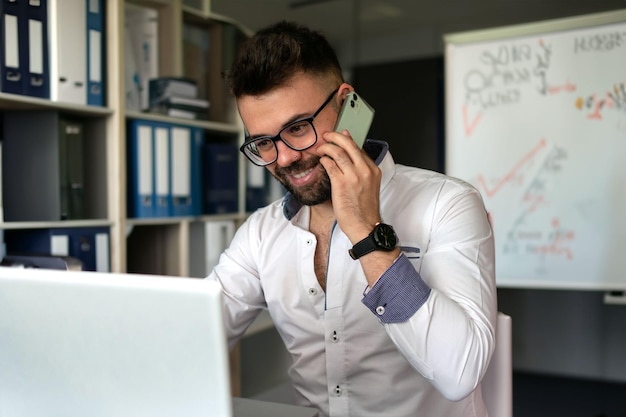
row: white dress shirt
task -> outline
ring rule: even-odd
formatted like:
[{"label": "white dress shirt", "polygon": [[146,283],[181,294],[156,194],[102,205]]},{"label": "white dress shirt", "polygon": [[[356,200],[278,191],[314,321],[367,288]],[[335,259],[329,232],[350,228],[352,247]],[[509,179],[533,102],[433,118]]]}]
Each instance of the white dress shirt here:
[{"label": "white dress shirt", "polygon": [[494,348],[494,329],[497,312],[493,237],[481,196],[474,188],[462,181],[429,171],[395,164],[384,142],[368,141],[367,150],[383,171],[379,204],[382,220],[396,229],[402,254],[370,290],[359,261],[351,259],[347,251],[353,246],[336,223],[331,236],[325,293],[319,285],[314,271],[315,235],[309,231],[310,207],[298,207],[288,198],[256,211],[240,228],[209,278],[219,281],[225,294],[226,326],[230,345],[234,345],[262,309],[267,309],[293,360],[289,373],[300,404],[318,408],[322,416],[387,417],[425,416],[487,417],[479,382],[487,367]]}]

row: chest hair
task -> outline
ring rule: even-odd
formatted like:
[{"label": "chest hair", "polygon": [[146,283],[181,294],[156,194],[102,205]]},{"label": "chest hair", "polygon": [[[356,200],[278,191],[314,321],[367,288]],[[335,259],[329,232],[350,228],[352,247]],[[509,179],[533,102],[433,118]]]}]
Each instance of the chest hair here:
[{"label": "chest hair", "polygon": [[310,230],[316,237],[317,243],[314,258],[314,270],[319,284],[325,292],[326,286],[326,279],[328,258],[333,222],[328,223],[326,222],[323,224],[310,224]]}]

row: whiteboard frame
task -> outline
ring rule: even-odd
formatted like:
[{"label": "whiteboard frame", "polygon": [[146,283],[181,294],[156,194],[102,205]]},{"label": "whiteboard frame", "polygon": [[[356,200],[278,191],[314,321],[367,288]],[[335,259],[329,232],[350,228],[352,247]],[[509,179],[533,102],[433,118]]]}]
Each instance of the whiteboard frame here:
[{"label": "whiteboard frame", "polygon": [[493,28],[451,33],[443,35],[444,45],[452,44],[456,44],[460,45],[465,44],[491,41],[517,37],[528,36],[551,33],[562,31],[589,28],[609,24],[626,22],[626,8],[613,11],[556,19]]},{"label": "whiteboard frame", "polygon": [[[589,28],[605,25],[626,22],[626,8],[612,11],[521,24],[445,34],[443,35],[444,45],[445,85],[450,78],[449,55],[450,45],[459,45],[502,40],[520,37],[554,33],[564,31]],[[608,285],[601,282],[578,282],[574,285],[570,282],[560,282],[536,280],[514,280],[508,279],[502,283],[497,283],[497,288],[511,288],[549,290],[577,290],[600,291],[626,291],[626,282]],[[445,110],[446,121],[445,126],[445,137],[446,149],[448,143],[449,121],[451,117],[451,110],[447,104]],[[446,87],[445,94],[446,104],[450,102],[450,90]],[[626,295],[619,297],[619,304],[626,304]],[[446,168],[448,165],[448,154],[446,150],[445,154]],[[609,303],[614,305],[614,301]]]}]

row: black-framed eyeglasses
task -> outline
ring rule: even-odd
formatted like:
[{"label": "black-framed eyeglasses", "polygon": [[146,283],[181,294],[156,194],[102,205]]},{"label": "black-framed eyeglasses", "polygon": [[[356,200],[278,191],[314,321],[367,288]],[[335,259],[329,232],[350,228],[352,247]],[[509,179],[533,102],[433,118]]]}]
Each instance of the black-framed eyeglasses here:
[{"label": "black-framed eyeglasses", "polygon": [[336,88],[328,97],[313,115],[307,118],[297,120],[287,125],[275,136],[263,136],[254,138],[246,137],[244,144],[240,147],[240,151],[244,153],[249,160],[256,165],[261,166],[265,166],[274,163],[278,158],[278,149],[276,145],[276,141],[281,140],[288,147],[296,151],[303,151],[313,146],[317,141],[317,133],[313,123],[315,118],[333,98],[340,88]]}]

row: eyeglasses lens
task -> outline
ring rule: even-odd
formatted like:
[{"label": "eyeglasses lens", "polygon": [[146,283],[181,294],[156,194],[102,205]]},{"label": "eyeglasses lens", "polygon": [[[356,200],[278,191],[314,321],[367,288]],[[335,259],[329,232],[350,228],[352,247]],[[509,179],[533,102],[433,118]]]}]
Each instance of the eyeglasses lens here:
[{"label": "eyeglasses lens", "polygon": [[247,144],[245,148],[245,152],[256,165],[267,165],[272,163],[277,159],[278,151],[276,145],[276,141],[280,139],[290,148],[294,150],[305,150],[314,144],[317,140],[316,132],[310,120],[302,120],[289,125],[282,130],[277,137],[262,137]]}]

